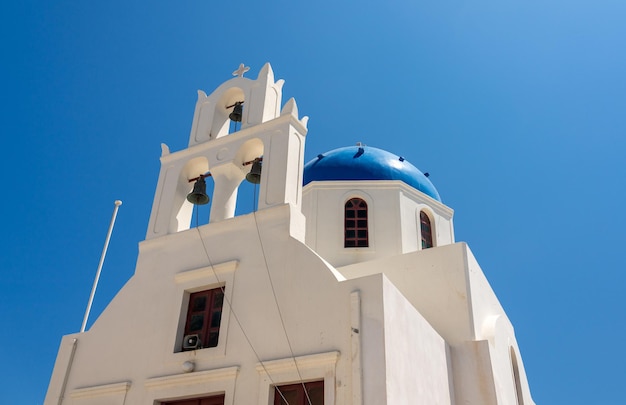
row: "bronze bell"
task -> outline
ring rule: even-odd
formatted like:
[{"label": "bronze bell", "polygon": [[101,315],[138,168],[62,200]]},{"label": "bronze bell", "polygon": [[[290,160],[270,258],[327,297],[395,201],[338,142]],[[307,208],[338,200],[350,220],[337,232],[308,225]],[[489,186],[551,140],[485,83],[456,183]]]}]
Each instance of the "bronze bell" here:
[{"label": "bronze bell", "polygon": [[260,182],[261,177],[262,163],[260,158],[256,158],[252,163],[252,167],[250,171],[246,176],[246,180],[251,183],[255,184],[259,184]]},{"label": "bronze bell", "polygon": [[242,102],[236,102],[233,106],[233,110],[229,115],[230,120],[234,122],[241,122],[242,120],[242,113],[243,111]]},{"label": "bronze bell", "polygon": [[203,176],[200,176],[195,183],[192,192],[188,194],[186,198],[190,202],[195,205],[204,205],[208,203],[210,199],[206,192],[206,183]]}]

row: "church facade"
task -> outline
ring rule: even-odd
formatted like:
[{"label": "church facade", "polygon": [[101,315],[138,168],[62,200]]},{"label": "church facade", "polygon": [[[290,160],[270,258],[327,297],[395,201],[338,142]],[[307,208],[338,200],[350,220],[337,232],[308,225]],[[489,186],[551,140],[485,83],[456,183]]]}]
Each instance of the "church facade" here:
[{"label": "church facade", "polygon": [[[243,78],[243,69],[209,95],[199,90],[188,147],[174,153],[162,144],[161,168],[145,240],[140,243],[135,273],[87,332],[68,335],[62,339],[44,404],[102,405],[109,404],[183,405],[236,404],[326,404],[379,405],[386,404],[529,405],[533,403],[512,325],[467,244],[454,242],[453,211],[444,204],[429,178],[403,158],[377,148],[359,144],[323,153],[304,165],[307,118],[301,118],[293,98],[282,105],[282,80],[275,81],[270,64],[264,65],[256,79]],[[238,188],[246,180],[257,184],[257,210],[248,214],[235,216]],[[194,207],[210,200],[209,223],[193,226]],[[205,183],[212,183],[211,195],[205,194]]]}]

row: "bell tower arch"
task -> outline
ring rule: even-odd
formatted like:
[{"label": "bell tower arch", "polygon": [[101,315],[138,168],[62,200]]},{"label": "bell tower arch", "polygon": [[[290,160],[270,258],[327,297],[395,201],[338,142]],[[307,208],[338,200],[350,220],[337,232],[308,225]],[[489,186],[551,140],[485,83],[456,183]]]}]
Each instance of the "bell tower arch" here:
[{"label": "bell tower arch", "polygon": [[241,130],[274,119],[280,115],[280,105],[282,97],[282,88],[285,80],[274,81],[274,74],[268,62],[261,70],[256,80],[251,80],[242,76],[247,71],[243,64],[233,73],[236,77],[222,84],[208,97],[204,91],[199,90],[189,142],[189,147],[228,135],[229,117],[237,103],[242,103],[243,109],[241,125]]},{"label": "bell tower arch", "polygon": [[[253,168],[258,171],[252,178],[258,180],[258,210],[291,203],[301,213],[301,205],[304,147],[308,117],[299,118],[295,99],[290,99],[281,109],[283,80],[275,81],[270,64],[265,64],[256,79],[249,79],[242,76],[247,70],[242,64],[233,74],[237,76],[225,82],[209,95],[200,90],[198,94],[188,147],[172,154],[166,145],[162,145],[161,168],[146,237],[149,239],[189,229],[193,212],[193,204],[187,200],[196,179],[211,177],[214,184],[213,189],[209,223],[221,221],[234,217],[239,186]],[[237,131],[229,133],[233,110],[238,102],[242,106],[240,127]]]}]

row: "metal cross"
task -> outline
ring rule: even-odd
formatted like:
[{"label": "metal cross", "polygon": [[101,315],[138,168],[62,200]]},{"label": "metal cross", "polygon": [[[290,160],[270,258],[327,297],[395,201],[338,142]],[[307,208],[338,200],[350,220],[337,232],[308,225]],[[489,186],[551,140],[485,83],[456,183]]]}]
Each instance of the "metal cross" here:
[{"label": "metal cross", "polygon": [[250,70],[250,67],[245,66],[243,63],[241,63],[238,68],[238,69],[233,72],[233,76],[236,76],[243,77],[244,73]]}]

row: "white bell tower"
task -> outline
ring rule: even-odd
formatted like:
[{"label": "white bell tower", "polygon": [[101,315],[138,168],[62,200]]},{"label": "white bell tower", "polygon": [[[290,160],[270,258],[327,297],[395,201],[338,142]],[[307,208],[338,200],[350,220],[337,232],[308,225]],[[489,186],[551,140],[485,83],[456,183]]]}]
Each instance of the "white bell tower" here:
[{"label": "white bell tower", "polygon": [[[302,193],[302,177],[304,161],[304,146],[308,117],[299,118],[295,100],[291,99],[281,108],[283,80],[275,81],[271,66],[267,62],[254,80],[243,77],[248,68],[242,65],[233,73],[235,77],[222,84],[208,96],[203,91],[199,91],[190,135],[188,148],[171,154],[167,145],[162,144],[161,168],[146,237],[149,239],[189,229],[194,205],[185,199],[192,189],[194,182],[199,176],[210,177],[214,183],[209,223],[234,217],[239,186],[251,169],[254,159],[261,159],[262,165],[258,197],[258,209],[262,210],[279,205],[290,204],[300,213]],[[231,121],[229,116],[237,102],[243,105],[240,129],[230,133]]]}]

